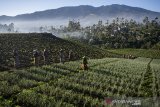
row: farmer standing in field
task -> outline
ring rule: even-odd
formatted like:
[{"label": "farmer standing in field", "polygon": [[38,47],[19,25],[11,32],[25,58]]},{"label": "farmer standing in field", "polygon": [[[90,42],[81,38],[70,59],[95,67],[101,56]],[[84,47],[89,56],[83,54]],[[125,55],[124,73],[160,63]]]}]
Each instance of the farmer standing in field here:
[{"label": "farmer standing in field", "polygon": [[60,63],[63,63],[64,65],[64,50],[62,49],[61,48],[59,53],[60,59]]},{"label": "farmer standing in field", "polygon": [[73,51],[71,49],[69,52],[69,61],[72,61],[73,59]]},{"label": "farmer standing in field", "polygon": [[13,50],[14,62],[14,67],[17,68],[19,67],[20,62],[19,61],[19,57],[18,50],[16,49]]},{"label": "farmer standing in field", "polygon": [[43,57],[44,63],[45,65],[49,64],[49,54],[48,50],[44,49],[43,53]]},{"label": "farmer standing in field", "polygon": [[36,49],[37,50],[33,50],[34,62],[35,67],[36,66],[40,66],[39,65],[40,56],[38,50]]},{"label": "farmer standing in field", "polygon": [[125,56],[127,55],[123,54],[123,58],[127,57]]},{"label": "farmer standing in field", "polygon": [[83,70],[88,70],[88,65],[87,67],[88,62],[86,56],[84,56],[82,62],[82,64],[83,68],[82,66]]}]

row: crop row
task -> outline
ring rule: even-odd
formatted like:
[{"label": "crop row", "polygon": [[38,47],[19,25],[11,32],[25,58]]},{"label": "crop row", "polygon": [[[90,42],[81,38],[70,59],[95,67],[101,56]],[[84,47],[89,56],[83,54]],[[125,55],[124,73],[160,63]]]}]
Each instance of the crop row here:
[{"label": "crop row", "polygon": [[97,99],[98,98],[93,98],[88,95],[86,95],[82,93],[75,92],[75,91],[64,88],[62,88],[58,86],[51,85],[51,86],[47,84],[46,84],[35,88],[34,89],[36,92],[50,96],[54,96],[56,99],[57,100],[63,100],[65,102],[70,103],[74,105],[78,105],[81,106],[86,105],[84,106],[89,106],[104,105],[102,104],[103,100],[102,101]]},{"label": "crop row", "polygon": [[145,62],[147,63],[142,63],[132,60],[134,61],[130,60],[123,60],[113,63],[105,64],[101,64],[95,67],[96,68],[101,70],[102,69],[107,69],[113,72],[117,72],[117,73],[126,75],[126,74],[132,77],[133,76],[140,76],[146,69],[146,64],[150,61]]},{"label": "crop row", "polygon": [[155,88],[157,95],[158,98],[160,95],[160,60],[158,59],[153,59],[153,61],[151,63],[151,67],[154,73],[155,77]]},{"label": "crop row", "polygon": [[155,86],[155,76],[153,70],[151,68],[150,64],[152,61],[151,59],[147,66],[147,69],[144,75],[140,89],[140,96],[147,97],[156,97],[154,96]]},{"label": "crop row", "polygon": [[16,99],[16,104],[21,105],[19,106],[31,107],[29,106],[36,107],[74,107],[72,104],[66,103],[61,100],[55,100],[57,99],[53,96],[48,97],[47,95],[38,93],[33,90],[23,90],[22,92],[16,95],[17,101]]}]

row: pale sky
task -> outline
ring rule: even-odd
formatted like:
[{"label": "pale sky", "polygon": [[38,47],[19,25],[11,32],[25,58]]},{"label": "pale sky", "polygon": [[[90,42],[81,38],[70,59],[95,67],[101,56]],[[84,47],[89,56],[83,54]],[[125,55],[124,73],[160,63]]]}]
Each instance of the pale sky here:
[{"label": "pale sky", "polygon": [[32,13],[36,11],[41,11],[49,9],[55,9],[60,7],[69,6],[87,5],[95,6],[96,7],[104,5],[118,4],[122,4],[135,7],[139,7],[150,10],[158,12],[160,12],[160,0],[0,0],[0,15],[3,15],[14,16],[19,14]]}]

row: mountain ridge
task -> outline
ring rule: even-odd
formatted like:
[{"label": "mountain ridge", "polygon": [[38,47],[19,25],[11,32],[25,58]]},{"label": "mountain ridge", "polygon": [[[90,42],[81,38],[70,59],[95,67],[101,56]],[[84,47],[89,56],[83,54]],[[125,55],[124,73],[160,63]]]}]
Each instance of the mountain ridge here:
[{"label": "mountain ridge", "polygon": [[112,5],[108,5],[96,7],[88,5],[72,6],[68,6],[62,7],[55,9],[50,9],[42,11],[37,11],[33,13],[22,14],[14,16],[8,16],[4,15],[0,16],[0,21],[6,20],[33,20],[50,19],[60,18],[64,19],[69,18],[73,19],[80,18],[84,18],[91,14],[95,14],[93,15],[99,16],[103,18],[107,18],[124,17],[128,17],[132,18],[133,16],[133,19],[140,18],[147,16],[151,18],[158,17],[160,16],[160,12],[156,12],[149,10],[138,7],[133,7],[125,5],[113,4]]}]

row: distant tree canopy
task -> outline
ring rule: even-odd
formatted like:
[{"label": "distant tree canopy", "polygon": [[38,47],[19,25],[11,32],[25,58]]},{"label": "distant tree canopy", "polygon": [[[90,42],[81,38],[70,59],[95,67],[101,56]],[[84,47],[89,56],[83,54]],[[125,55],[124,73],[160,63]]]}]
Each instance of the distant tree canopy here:
[{"label": "distant tree canopy", "polygon": [[[97,45],[101,47],[108,48],[154,48],[158,47],[160,43],[160,20],[157,16],[155,19],[151,20],[150,21],[148,17],[144,17],[144,18],[141,23],[136,21],[132,19],[128,20],[129,19],[119,18],[113,19],[112,21],[108,21],[108,19],[105,23],[101,20],[99,20],[97,24],[94,24],[91,26],[82,27],[80,23],[80,21],[74,21],[76,20],[70,21],[68,22],[68,26],[62,26],[59,28],[48,27],[50,28],[47,31],[54,33],[62,34],[70,39],[76,40],[89,44],[93,45]],[[68,32],[70,33],[74,32],[78,32],[82,35],[80,36],[75,35],[75,36],[68,34]],[[44,28],[42,27],[40,28],[41,32],[43,30],[44,32]]]},{"label": "distant tree canopy", "polygon": [[[107,23],[103,24],[104,23],[100,20],[98,23],[91,26],[88,26],[84,28],[81,28],[82,32],[84,32],[85,40],[86,38],[89,44],[98,45],[108,48],[150,48],[158,46],[160,39],[160,21],[157,16],[155,19],[151,20],[150,21],[148,17],[145,17],[142,23],[137,22],[134,20],[133,19],[129,20],[123,18],[119,18],[113,19],[113,20],[110,24],[107,20]],[[86,40],[85,41],[86,43]],[[155,45],[157,46],[154,46]]]},{"label": "distant tree canopy", "polygon": [[80,23],[79,21],[72,20],[74,21],[69,21],[68,26],[68,31],[75,31],[80,30],[80,26],[81,28]]},{"label": "distant tree canopy", "polygon": [[9,25],[5,24],[0,24],[0,33],[13,33],[14,31],[14,23],[10,23]]}]

